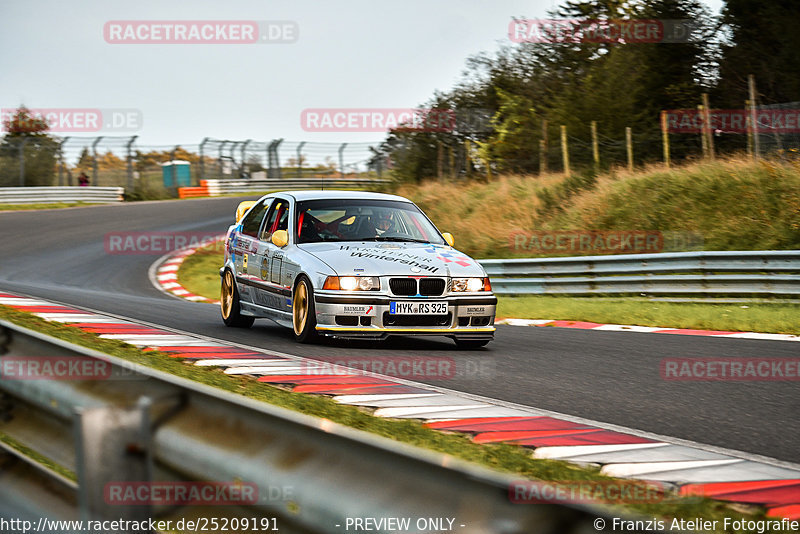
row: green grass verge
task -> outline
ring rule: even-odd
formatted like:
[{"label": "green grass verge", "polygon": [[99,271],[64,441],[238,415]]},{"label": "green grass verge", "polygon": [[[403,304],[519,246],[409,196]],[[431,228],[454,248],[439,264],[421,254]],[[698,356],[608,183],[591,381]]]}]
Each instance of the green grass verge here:
[{"label": "green grass verge", "polygon": [[222,266],[224,261],[223,242],[216,242],[200,248],[193,254],[187,257],[181,265],[177,274],[179,283],[185,288],[192,293],[216,300],[220,299],[220,281],[219,270]]},{"label": "green grass verge", "polygon": [[74,203],[52,203],[30,204],[0,204],[0,211],[21,211],[32,210],[55,209],[74,207],[90,206],[90,204],[78,202]]},{"label": "green grass verge", "polygon": [[[758,302],[730,304],[706,303],[682,303],[656,302],[641,298],[587,298],[540,296],[499,296],[497,318],[545,319],[585,321],[606,323],[733,331],[749,331],[800,335],[800,303],[780,303]],[[185,259],[178,272],[178,280],[189,292],[215,299],[219,299],[220,283],[218,271],[222,264],[222,244],[218,243],[204,247]]]},{"label": "green grass verge", "polygon": [[498,318],[513,318],[571,320],[605,323],[733,331],[749,331],[800,335],[800,303],[768,303],[758,302],[729,304],[656,302],[640,298],[587,298],[536,296],[499,297],[497,314]]},{"label": "green grass verge", "polygon": [[[253,377],[225,375],[220,369],[193,366],[190,362],[158,352],[145,352],[133,346],[114,340],[103,339],[94,334],[61,324],[47,322],[29,313],[0,305],[0,318],[30,329],[159,370],[249,398],[321,418],[407,444],[446,454],[493,469],[525,478],[553,481],[582,481],[606,484],[615,480],[600,474],[598,470],[559,461],[533,459],[529,449],[509,444],[475,444],[465,434],[441,432],[424,427],[421,422],[410,420],[394,420],[374,417],[371,409],[342,405],[325,396],[294,393],[285,388],[258,382]],[[661,502],[636,503],[612,506],[612,510],[623,510],[664,517],[717,519],[721,522],[724,517],[763,519],[766,512],[759,507],[732,505],[700,497],[678,497],[666,494]],[[633,481],[619,481],[620,484],[639,484]]]}]

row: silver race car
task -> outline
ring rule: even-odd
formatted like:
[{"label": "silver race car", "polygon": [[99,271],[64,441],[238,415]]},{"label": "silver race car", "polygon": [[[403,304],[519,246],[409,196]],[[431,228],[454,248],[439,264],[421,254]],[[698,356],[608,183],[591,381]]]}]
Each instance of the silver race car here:
[{"label": "silver race car", "polygon": [[236,210],[236,223],[226,232],[224,265],[221,269],[221,316],[227,326],[250,327],[255,318],[268,318],[293,330],[297,341],[307,343],[322,335],[342,338],[383,339],[390,335],[442,335],[452,337],[460,348],[480,348],[493,339],[496,303],[486,271],[476,261],[454,249],[452,235],[442,234],[413,202],[395,195],[350,191],[290,191],[269,194],[256,201],[242,202]]}]

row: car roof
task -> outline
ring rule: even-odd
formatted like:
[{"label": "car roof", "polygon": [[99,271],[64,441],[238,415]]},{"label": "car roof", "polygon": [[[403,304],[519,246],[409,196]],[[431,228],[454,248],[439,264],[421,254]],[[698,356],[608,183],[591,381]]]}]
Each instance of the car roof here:
[{"label": "car roof", "polygon": [[328,199],[355,199],[378,200],[390,200],[408,202],[412,202],[408,199],[397,195],[364,191],[342,190],[289,190],[271,193],[269,196],[281,194],[291,196],[297,201]]}]

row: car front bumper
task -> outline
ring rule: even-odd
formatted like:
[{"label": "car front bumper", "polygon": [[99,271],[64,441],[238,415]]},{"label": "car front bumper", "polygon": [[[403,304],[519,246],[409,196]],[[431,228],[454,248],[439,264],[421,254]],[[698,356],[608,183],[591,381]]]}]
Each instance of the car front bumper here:
[{"label": "car front bumper", "polygon": [[[336,337],[381,339],[391,335],[441,335],[465,339],[492,339],[495,331],[494,323],[497,299],[493,294],[485,295],[426,297],[402,297],[386,295],[355,295],[351,292],[346,295],[333,291],[318,291],[315,295],[315,307],[318,333],[324,335]],[[448,315],[394,315],[390,313],[391,302],[448,302]]]}]

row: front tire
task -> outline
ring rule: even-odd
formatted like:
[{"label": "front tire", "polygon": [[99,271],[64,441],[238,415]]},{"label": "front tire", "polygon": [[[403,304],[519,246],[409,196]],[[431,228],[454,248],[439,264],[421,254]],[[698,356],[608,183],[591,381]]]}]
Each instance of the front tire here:
[{"label": "front tire", "polygon": [[313,343],[318,337],[316,329],[316,317],[312,284],[307,277],[301,275],[293,291],[292,308],[292,321],[295,340],[300,343]]},{"label": "front tire", "polygon": [[220,302],[222,319],[225,325],[230,327],[249,328],[254,324],[255,317],[241,315],[241,310],[238,290],[236,284],[233,274],[230,270],[226,270],[221,281],[221,295]]}]

